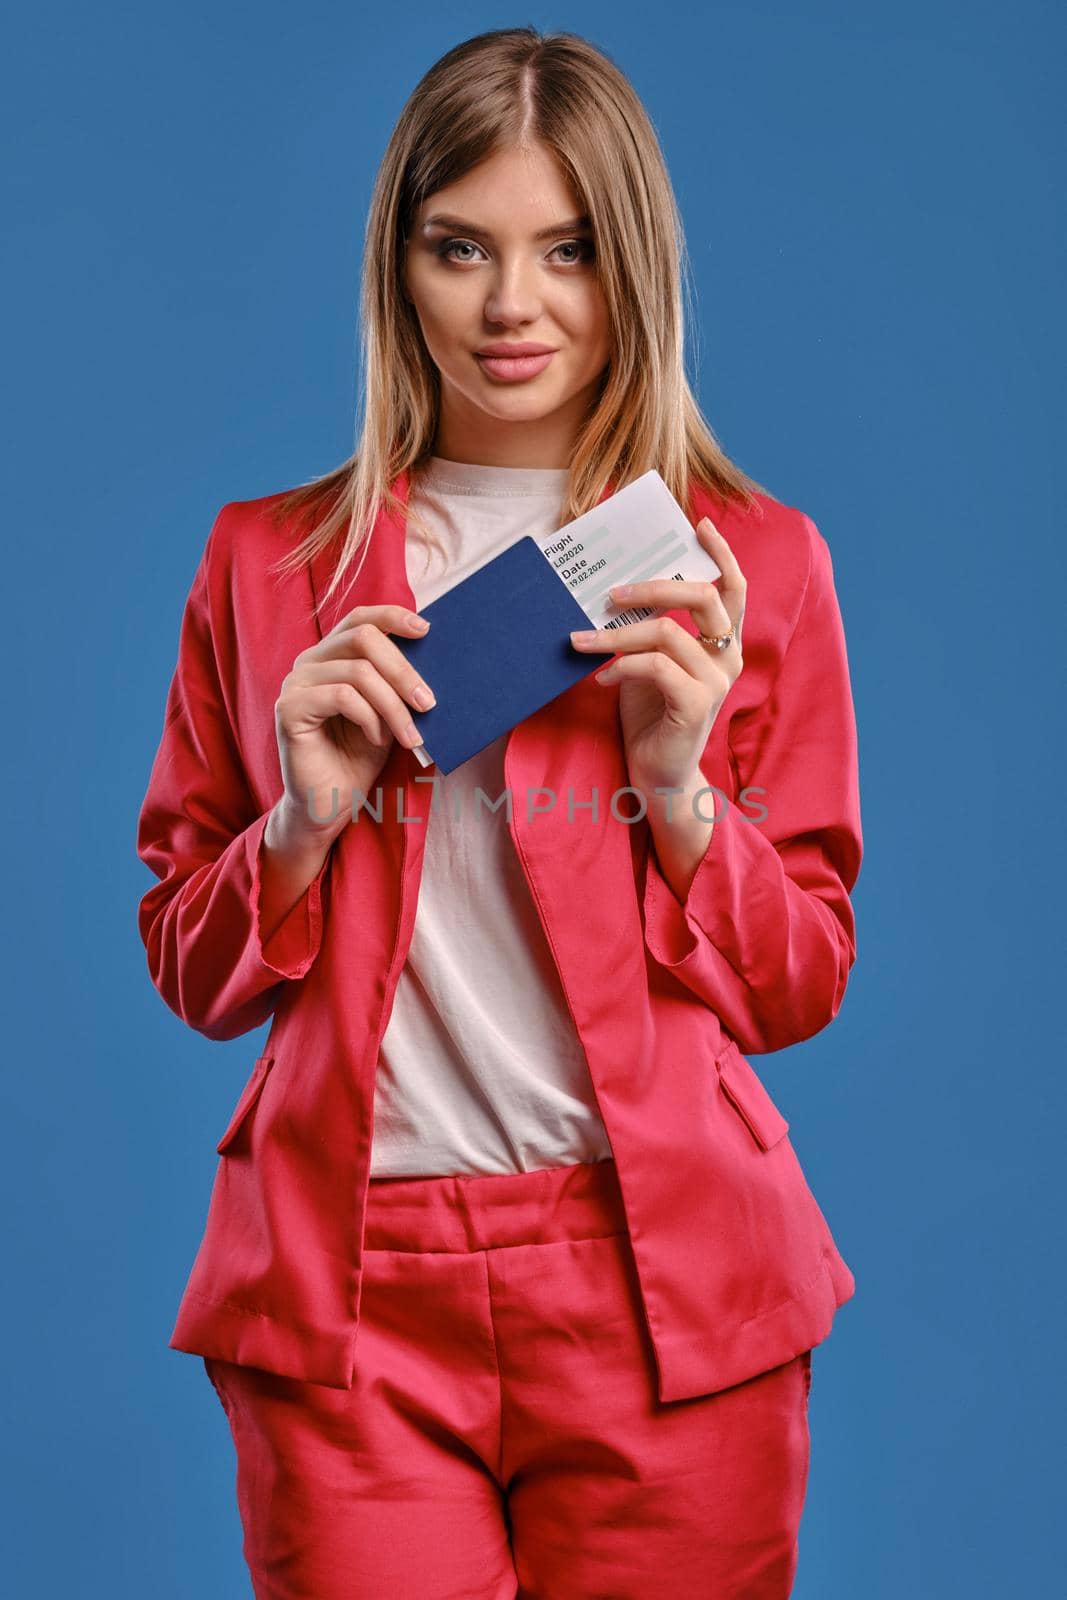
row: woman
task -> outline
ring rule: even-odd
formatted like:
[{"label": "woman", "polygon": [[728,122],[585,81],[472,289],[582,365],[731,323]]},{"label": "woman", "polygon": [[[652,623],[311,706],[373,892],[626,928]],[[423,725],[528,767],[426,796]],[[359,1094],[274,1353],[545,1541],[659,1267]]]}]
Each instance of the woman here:
[{"label": "woman", "polygon": [[[258,1597],[441,1599],[788,1595],[808,1472],[810,1355],[855,1284],[805,1180],[782,1118],[742,1051],[773,1051],[815,1034],[836,1016],[856,952],[850,899],[861,856],[854,712],[828,547],[809,517],[775,500],[727,460],[700,416],[684,376],[678,216],[651,123],[612,62],[578,37],[523,28],[480,35],[449,52],[418,84],[391,137],[373,195],[364,268],[365,414],[358,452],[324,480],[221,509],[189,593],[159,751],[141,813],[138,852],[158,878],[139,909],[151,977],[176,1014],[211,1039],[234,1039],[272,1018],[270,1033],[222,1137],[207,1223],[170,1344],[201,1356],[232,1426],[245,1555]],[[397,642],[419,635],[418,610],[526,532],[550,532],[656,466],[723,572],[717,583],[640,582],[619,608],[668,608],[573,645],[613,660],[435,785],[412,754],[421,681]],[[549,348],[548,361],[508,354],[527,342]]]}]

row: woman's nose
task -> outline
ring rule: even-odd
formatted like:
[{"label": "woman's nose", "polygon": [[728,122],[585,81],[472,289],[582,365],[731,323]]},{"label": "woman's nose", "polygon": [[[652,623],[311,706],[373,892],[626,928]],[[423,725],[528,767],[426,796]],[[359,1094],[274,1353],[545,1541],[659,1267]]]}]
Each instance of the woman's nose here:
[{"label": "woman's nose", "polygon": [[486,301],[486,315],[491,322],[530,321],[539,314],[542,303],[541,291],[536,279],[536,267],[520,262],[516,262],[501,266],[490,288]]}]

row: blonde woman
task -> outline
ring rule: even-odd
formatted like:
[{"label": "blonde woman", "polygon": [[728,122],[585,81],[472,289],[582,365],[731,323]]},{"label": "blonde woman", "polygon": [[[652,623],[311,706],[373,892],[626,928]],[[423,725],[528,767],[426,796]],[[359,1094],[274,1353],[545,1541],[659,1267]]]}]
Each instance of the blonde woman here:
[{"label": "blonde woman", "polygon": [[[140,817],[138,852],[156,876],[139,914],[153,983],[181,1019],[213,1040],[272,1025],[222,1137],[206,1227],[169,1343],[202,1358],[233,1430],[245,1555],[259,1600],[777,1599],[791,1592],[808,1471],[811,1354],[855,1284],[803,1175],[782,1116],[747,1058],[813,1036],[837,1015],[856,951],[850,895],[861,860],[855,724],[829,548],[810,517],[774,498],[727,459],[698,411],[683,370],[682,232],[652,124],[622,72],[585,39],[519,27],[470,38],[431,67],[404,107],[383,157],[369,214],[363,279],[364,419],[353,458],[300,489],[223,506],[187,598],[163,731]],[[410,713],[434,693],[404,657],[426,605],[525,533],[553,531],[654,466],[684,506],[723,575],[716,583],[640,582],[619,609],[666,608],[572,644],[606,664],[445,778],[421,770]]]}]

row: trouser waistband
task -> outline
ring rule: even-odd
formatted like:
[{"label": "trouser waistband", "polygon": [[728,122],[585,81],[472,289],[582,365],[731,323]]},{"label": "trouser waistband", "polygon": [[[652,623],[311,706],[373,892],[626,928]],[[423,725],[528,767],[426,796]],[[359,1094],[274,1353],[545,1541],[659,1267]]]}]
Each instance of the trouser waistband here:
[{"label": "trouser waistband", "polygon": [[600,1237],[628,1230],[614,1158],[562,1167],[503,1174],[460,1174],[404,1178],[370,1178],[363,1239],[365,1250],[465,1252],[497,1247]]}]

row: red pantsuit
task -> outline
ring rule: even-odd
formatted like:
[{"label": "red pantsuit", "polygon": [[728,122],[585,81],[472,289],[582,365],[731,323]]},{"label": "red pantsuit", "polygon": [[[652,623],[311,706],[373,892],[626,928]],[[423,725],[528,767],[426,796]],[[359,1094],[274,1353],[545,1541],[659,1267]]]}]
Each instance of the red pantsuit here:
[{"label": "red pantsuit", "polygon": [[[528,1214],[534,1233],[484,1245],[478,1227],[439,1259],[418,1242],[446,1223],[449,1202],[468,1192],[477,1223],[496,1228],[495,1184],[514,1184],[521,1217],[546,1183],[567,1185],[567,1171],[428,1181],[443,1197],[399,1213],[412,1227],[395,1256],[370,1242],[391,1217],[369,1173],[375,1061],[413,929],[430,789],[412,752],[395,743],[380,777],[381,821],[362,813],[338,838],[315,881],[268,939],[259,922],[260,847],[267,816],[282,792],[273,705],[296,656],[358,604],[413,603],[405,562],[406,473],[398,477],[396,508],[381,510],[357,582],[323,605],[332,551],[283,582],[268,570],[295,537],[269,518],[277,497],[227,504],[216,519],[184,609],[177,665],[138,830],[138,853],[159,879],[141,899],[140,924],[152,980],[176,1015],[211,1039],[232,1039],[272,1023],[224,1136],[204,1232],[169,1343],[208,1361],[247,1451],[242,1502],[254,1518],[272,1477],[297,1459],[358,1508],[320,1559],[343,1561],[365,1525],[360,1480],[390,1527],[392,1490],[377,1475],[380,1456],[411,1448],[412,1493],[431,1502],[432,1462],[455,1513],[450,1592],[462,1593],[462,1547],[499,1491],[501,1463],[514,1474],[516,1524],[537,1531],[524,1581],[535,1594],[551,1567],[553,1593],[659,1595],[662,1575],[640,1586],[640,1539],[589,1536],[588,1582],[622,1562],[634,1588],[560,1588],[550,1529],[587,1508],[591,1530],[659,1518],[672,1551],[670,1482],[690,1481],[710,1536],[735,1574],[762,1562],[761,1594],[788,1593],[785,1550],[806,1464],[806,1362],[856,1285],[806,1181],[782,1117],[748,1058],[813,1036],[838,1014],[856,950],[850,895],[862,858],[855,726],[845,644],[828,547],[809,517],[762,494],[750,513],[698,491],[693,506],[722,530],[748,578],[743,671],[724,702],[701,760],[718,821],[682,904],[663,876],[631,794],[618,721],[618,690],[587,678],[510,732],[504,766],[515,804],[509,826],[586,1058],[611,1148],[611,1231],[540,1240],[536,1203]],[[287,1594],[288,1533],[260,1525],[272,1594]],[[770,1461],[763,1514],[752,1452],[762,1437]],[[498,1313],[515,1341],[491,1350],[486,1338]],[[364,1479],[334,1475],[331,1440]],[[444,1379],[451,1359],[465,1396],[448,1401]],[[299,1508],[302,1489],[287,1482],[275,1504]],[[584,1225],[568,1201],[559,1226]],[[693,634],[685,610],[669,614]]]}]

